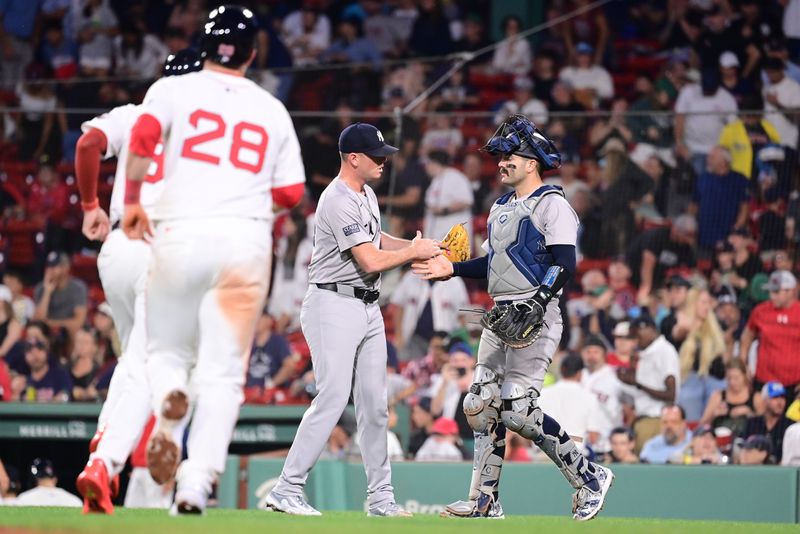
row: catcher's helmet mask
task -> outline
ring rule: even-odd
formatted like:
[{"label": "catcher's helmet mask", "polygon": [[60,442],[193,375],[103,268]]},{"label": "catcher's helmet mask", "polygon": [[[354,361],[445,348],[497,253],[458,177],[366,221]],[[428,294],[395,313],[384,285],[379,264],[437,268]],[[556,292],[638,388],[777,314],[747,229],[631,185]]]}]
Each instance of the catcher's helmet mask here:
[{"label": "catcher's helmet mask", "polygon": [[559,168],[561,164],[561,156],[553,142],[548,138],[525,116],[517,114],[509,117],[503,122],[481,150],[493,155],[515,155],[536,160],[540,165],[540,170],[544,171]]},{"label": "catcher's helmet mask", "polygon": [[255,45],[255,40],[258,27],[255,16],[249,9],[234,5],[224,5],[212,10],[204,27],[203,34],[200,41],[201,57],[228,68],[238,68],[249,60]]}]

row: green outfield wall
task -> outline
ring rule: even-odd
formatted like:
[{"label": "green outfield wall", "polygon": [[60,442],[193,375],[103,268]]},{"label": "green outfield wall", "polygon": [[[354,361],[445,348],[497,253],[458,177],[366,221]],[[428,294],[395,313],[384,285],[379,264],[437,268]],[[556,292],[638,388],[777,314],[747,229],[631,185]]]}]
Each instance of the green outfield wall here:
[{"label": "green outfield wall", "polygon": [[[798,519],[798,477],[800,470],[773,466],[662,466],[635,465],[613,467],[616,479],[603,512],[606,516],[796,523]],[[398,502],[416,513],[438,513],[448,503],[465,497],[471,474],[471,464],[419,463],[393,463],[393,482]],[[546,515],[570,515],[572,489],[553,465],[509,463],[504,467],[501,488],[501,499],[507,514]],[[311,504],[323,510],[365,510],[366,481],[363,465],[356,463],[321,461],[309,476],[306,492]],[[257,508],[277,481],[284,460],[251,458],[246,468],[247,508]]]}]

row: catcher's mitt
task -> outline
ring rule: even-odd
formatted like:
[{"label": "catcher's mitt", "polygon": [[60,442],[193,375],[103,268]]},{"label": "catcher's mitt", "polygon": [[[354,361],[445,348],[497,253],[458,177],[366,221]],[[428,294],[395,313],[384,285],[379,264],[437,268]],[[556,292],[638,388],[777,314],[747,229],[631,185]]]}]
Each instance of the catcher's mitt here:
[{"label": "catcher's mitt", "polygon": [[544,308],[532,298],[507,304],[496,305],[482,317],[481,323],[484,327],[488,328],[503,342],[511,348],[523,348],[530,345],[536,341],[542,333],[544,325]]},{"label": "catcher's mitt", "polygon": [[442,241],[442,244],[445,248],[443,255],[452,262],[461,262],[469,260],[471,254],[469,237],[464,223],[453,225]]}]

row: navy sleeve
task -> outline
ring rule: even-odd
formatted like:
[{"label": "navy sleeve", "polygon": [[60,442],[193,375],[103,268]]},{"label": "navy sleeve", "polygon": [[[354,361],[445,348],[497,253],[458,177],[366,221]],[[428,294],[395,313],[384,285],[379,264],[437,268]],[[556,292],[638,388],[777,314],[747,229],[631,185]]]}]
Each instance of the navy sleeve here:
[{"label": "navy sleeve", "polygon": [[576,270],[576,247],[573,245],[560,244],[556,245],[551,245],[547,247],[548,250],[554,258],[554,264],[560,265],[562,267],[572,276]]},{"label": "navy sleeve", "polygon": [[466,278],[487,279],[488,275],[489,261],[488,255],[466,261],[453,263],[454,275]]}]

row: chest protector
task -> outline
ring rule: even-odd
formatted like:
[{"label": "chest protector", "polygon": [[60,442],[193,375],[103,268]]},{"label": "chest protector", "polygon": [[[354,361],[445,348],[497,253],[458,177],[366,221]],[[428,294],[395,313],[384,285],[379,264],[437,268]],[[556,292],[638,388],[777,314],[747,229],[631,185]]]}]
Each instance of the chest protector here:
[{"label": "chest protector", "polygon": [[512,201],[513,192],[500,197],[491,208],[488,220],[489,263],[488,290],[491,296],[495,298],[529,293],[540,284],[554,260],[546,248],[545,237],[533,224],[532,217],[534,211],[544,197],[551,194],[555,194],[565,197],[561,187],[547,185],[541,187],[525,199]]}]

